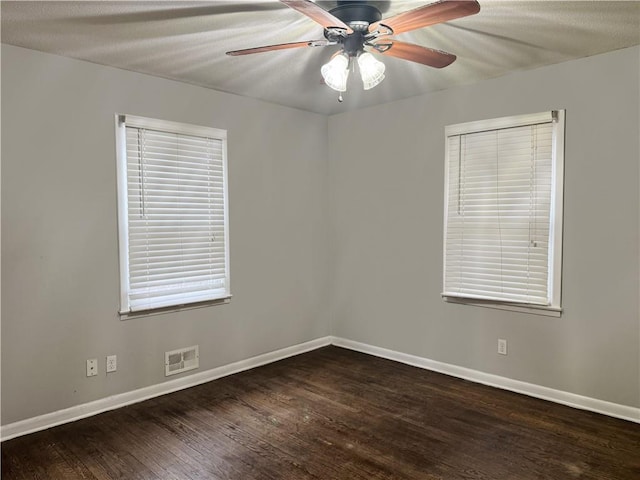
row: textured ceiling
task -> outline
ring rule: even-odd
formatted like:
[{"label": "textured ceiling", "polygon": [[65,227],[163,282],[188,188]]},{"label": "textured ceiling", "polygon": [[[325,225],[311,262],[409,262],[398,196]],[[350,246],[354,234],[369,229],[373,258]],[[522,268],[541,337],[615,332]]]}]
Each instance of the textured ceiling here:
[{"label": "textured ceiling", "polygon": [[[19,2],[1,1],[1,42],[176,80],[324,114],[331,114],[387,102],[502,75],[512,71],[524,70],[640,44],[640,1],[509,1],[479,0],[481,11],[476,15],[402,34],[397,39],[453,53],[459,58],[450,66],[440,70],[390,57],[381,58],[387,66],[386,79],[372,90],[364,91],[357,76],[351,76],[344,103],[337,103],[337,94],[322,83],[320,68],[336,50],[336,46],[284,50],[239,57],[225,56],[226,51],[278,43],[323,39],[323,29],[308,18],[276,1],[139,2]],[[375,2],[384,18],[431,2],[427,0],[387,1]],[[336,2],[317,1],[327,10]]]}]

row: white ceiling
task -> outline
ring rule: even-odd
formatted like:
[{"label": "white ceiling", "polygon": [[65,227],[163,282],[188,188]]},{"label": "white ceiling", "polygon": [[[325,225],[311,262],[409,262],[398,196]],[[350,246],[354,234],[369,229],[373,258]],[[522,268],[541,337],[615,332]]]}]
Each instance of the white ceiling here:
[{"label": "white ceiling", "polygon": [[[276,1],[257,0],[253,1],[163,2],[146,1],[130,2],[21,2],[1,1],[2,42],[166,78],[324,114],[332,114],[387,102],[506,74],[640,44],[640,1],[511,1],[479,0],[481,11],[476,15],[402,34],[396,38],[456,54],[458,58],[452,65],[440,70],[390,57],[381,58],[387,66],[386,79],[378,86],[366,93],[355,75],[351,77],[344,103],[337,103],[337,94],[322,83],[320,68],[336,50],[335,46],[283,50],[238,57],[225,56],[226,51],[278,43],[323,39],[323,29],[308,18]],[[375,2],[384,18],[431,2],[427,0],[388,1]],[[336,6],[334,1],[317,1],[326,9]]]}]

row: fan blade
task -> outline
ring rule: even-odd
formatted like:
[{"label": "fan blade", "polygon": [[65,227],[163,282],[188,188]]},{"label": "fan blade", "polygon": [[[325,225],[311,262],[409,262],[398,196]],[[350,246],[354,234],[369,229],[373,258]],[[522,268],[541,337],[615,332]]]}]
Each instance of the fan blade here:
[{"label": "fan blade", "polygon": [[280,0],[280,2],[295,10],[296,10],[326,28],[340,28],[346,30],[346,33],[352,33],[353,31],[350,27],[327,11],[322,8],[310,0]]},{"label": "fan blade", "polygon": [[391,56],[437,68],[442,68],[451,64],[457,58],[455,55],[414,44],[390,39],[381,39],[370,45],[380,54]]},{"label": "fan blade", "polygon": [[246,49],[232,51],[226,52],[227,55],[234,56],[244,55],[279,50],[294,48],[325,46],[335,44],[326,40],[315,40],[313,41],[305,41],[271,45]]},{"label": "fan blade", "polygon": [[475,14],[480,11],[480,4],[475,0],[465,0],[459,1],[447,0],[444,0],[417,8],[380,21],[370,25],[369,31],[373,32],[382,25],[391,29],[393,34],[397,34],[467,16]]}]

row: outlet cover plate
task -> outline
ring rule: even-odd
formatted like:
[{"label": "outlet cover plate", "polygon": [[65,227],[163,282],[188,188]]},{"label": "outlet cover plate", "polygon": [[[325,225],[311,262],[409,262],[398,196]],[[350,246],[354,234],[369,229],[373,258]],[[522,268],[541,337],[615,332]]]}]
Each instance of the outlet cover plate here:
[{"label": "outlet cover plate", "polygon": [[94,359],[87,359],[86,364],[86,373],[87,377],[96,376],[98,373],[98,361],[95,357]]},{"label": "outlet cover plate", "polygon": [[106,371],[107,373],[111,372],[115,372],[117,369],[117,356],[115,355],[111,355],[106,357]]},{"label": "outlet cover plate", "polygon": [[507,340],[503,339],[498,339],[498,353],[502,355],[507,355]]}]

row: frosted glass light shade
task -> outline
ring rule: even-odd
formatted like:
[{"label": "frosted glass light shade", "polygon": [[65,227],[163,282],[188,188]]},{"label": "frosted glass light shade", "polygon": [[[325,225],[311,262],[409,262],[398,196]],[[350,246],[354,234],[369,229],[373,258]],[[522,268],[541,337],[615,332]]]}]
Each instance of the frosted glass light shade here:
[{"label": "frosted glass light shade", "polygon": [[385,70],[385,64],[377,60],[371,53],[365,52],[358,56],[358,63],[362,80],[364,85],[364,89],[368,90],[376,86],[385,78],[384,74]]},{"label": "frosted glass light shade", "polygon": [[343,54],[340,54],[321,67],[321,73],[326,84],[331,88],[337,91],[342,92],[346,91],[347,87],[347,81],[349,72],[348,68],[349,60],[347,56]]}]

